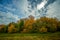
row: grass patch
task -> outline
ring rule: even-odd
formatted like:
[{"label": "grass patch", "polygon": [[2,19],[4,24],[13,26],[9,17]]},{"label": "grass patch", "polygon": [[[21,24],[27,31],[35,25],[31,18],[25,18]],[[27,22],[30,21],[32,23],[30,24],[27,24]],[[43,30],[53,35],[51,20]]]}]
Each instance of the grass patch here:
[{"label": "grass patch", "polygon": [[60,32],[55,32],[57,33],[15,33],[11,34],[7,33],[3,33],[1,34],[0,32],[0,40],[60,40]]}]

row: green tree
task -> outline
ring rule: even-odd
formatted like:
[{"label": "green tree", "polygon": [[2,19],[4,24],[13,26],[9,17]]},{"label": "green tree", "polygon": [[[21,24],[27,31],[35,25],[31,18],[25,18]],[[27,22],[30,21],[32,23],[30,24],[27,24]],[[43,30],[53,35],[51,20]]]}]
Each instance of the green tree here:
[{"label": "green tree", "polygon": [[20,22],[18,24],[18,32],[21,32],[23,30],[24,26],[24,20],[22,19],[20,19]]}]

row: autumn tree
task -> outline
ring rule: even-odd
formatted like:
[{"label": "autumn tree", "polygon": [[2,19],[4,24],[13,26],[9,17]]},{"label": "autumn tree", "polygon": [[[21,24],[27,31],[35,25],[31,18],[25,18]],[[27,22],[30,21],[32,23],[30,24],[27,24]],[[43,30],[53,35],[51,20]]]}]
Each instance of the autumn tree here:
[{"label": "autumn tree", "polygon": [[17,32],[17,29],[14,22],[13,22],[9,24],[8,29],[8,33],[13,33]]},{"label": "autumn tree", "polygon": [[[24,29],[23,32],[25,31],[26,33],[27,31],[30,32],[32,30],[32,28],[33,27],[32,24],[34,23],[34,17],[32,15],[29,16],[29,18],[25,19],[25,21],[24,21]],[[25,30],[26,30],[26,31]]]},{"label": "autumn tree", "polygon": [[[42,17],[41,18],[36,20],[36,25],[38,30],[39,28],[39,31],[44,32],[49,32],[47,31],[51,32],[55,32],[57,30],[57,26],[58,20],[54,18]],[[43,31],[44,30],[46,31]]]},{"label": "autumn tree", "polygon": [[4,25],[0,25],[0,32],[4,32],[4,28],[5,26]]}]

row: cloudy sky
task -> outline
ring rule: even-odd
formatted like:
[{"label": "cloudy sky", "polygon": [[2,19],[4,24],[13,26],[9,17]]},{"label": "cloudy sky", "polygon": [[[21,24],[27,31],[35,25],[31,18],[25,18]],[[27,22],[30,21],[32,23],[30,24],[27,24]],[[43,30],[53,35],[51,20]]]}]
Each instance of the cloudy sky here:
[{"label": "cloudy sky", "polygon": [[60,0],[0,0],[0,24],[7,24],[11,22],[17,22],[18,19],[19,21],[19,19],[28,17],[29,15],[33,15],[36,19],[43,16],[50,17],[55,17],[59,19],[60,19]]}]

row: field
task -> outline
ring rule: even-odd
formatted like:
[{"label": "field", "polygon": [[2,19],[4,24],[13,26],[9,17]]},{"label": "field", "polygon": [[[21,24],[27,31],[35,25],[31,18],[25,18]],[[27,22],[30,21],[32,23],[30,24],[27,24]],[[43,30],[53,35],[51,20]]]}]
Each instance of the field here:
[{"label": "field", "polygon": [[60,40],[60,32],[55,32],[57,33],[15,33],[11,34],[5,33],[0,33],[0,40]]}]

